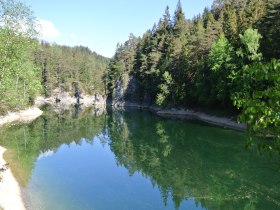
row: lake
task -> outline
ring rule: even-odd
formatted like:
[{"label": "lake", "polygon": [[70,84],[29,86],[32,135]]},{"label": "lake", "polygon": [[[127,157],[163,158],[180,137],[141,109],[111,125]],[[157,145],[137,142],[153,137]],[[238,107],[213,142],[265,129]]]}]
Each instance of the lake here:
[{"label": "lake", "polygon": [[195,209],[280,209],[280,183],[279,160],[277,156],[260,155],[256,149],[244,149],[247,136],[243,133],[189,121],[162,118],[145,111],[109,111],[89,109],[83,110],[54,111],[47,108],[44,115],[29,124],[19,124],[4,127],[0,129],[0,145],[8,149],[4,156],[20,185],[27,208],[37,210],[63,209],[92,210],[152,210]]}]

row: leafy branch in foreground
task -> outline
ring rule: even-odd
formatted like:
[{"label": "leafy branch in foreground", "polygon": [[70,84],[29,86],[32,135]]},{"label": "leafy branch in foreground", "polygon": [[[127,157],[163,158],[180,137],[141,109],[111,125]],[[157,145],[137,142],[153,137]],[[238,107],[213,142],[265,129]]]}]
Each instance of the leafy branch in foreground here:
[{"label": "leafy branch in foreground", "polygon": [[262,149],[275,150],[280,151],[280,143],[276,143],[280,141],[280,78],[279,74],[280,70],[280,61],[273,58],[270,62],[264,63],[257,62],[247,66],[244,66],[237,76],[239,84],[242,84],[242,91],[235,92],[232,98],[236,107],[242,110],[238,120],[246,123],[248,125],[248,129],[251,134],[256,134],[265,137],[269,137],[275,140],[272,146],[262,146]]}]

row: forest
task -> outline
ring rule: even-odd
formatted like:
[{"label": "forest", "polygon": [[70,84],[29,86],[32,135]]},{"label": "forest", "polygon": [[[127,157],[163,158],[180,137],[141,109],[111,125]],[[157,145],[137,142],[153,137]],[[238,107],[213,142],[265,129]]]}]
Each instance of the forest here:
[{"label": "forest", "polygon": [[56,88],[62,89],[62,91],[74,93],[73,89],[73,85],[76,84],[78,85],[79,91],[85,94],[93,95],[94,93],[105,94],[105,88],[104,77],[105,71],[109,62],[109,58],[106,58],[96,53],[91,51],[88,47],[78,46],[74,47],[62,46],[54,44],[50,44],[46,42],[41,42],[39,50],[35,51],[34,56],[34,62],[41,70],[41,82],[43,90],[43,94],[46,96],[51,96],[53,92]]},{"label": "forest", "polygon": [[150,105],[157,105],[163,108],[182,108],[205,107],[209,109],[236,110],[239,114],[239,121],[247,124],[250,132],[272,137],[276,139],[280,139],[280,45],[280,0],[214,0],[212,6],[190,20],[185,18],[180,0],[172,17],[167,6],[162,18],[150,29],[145,32],[142,37],[136,37],[131,33],[125,43],[117,45],[117,49],[112,59],[106,58],[93,52],[89,48],[80,46],[75,47],[61,46],[38,40],[40,35],[36,29],[36,20],[30,8],[23,3],[15,0],[0,0],[0,58],[0,114],[5,113],[9,110],[19,110],[32,105],[37,95],[51,96],[57,88],[72,93],[75,85],[82,93],[89,94],[99,93],[106,96],[113,101],[133,101]]},{"label": "forest", "polygon": [[[272,209],[279,205],[277,180],[274,171],[267,167],[267,162],[259,160],[255,153],[244,154],[236,139],[248,139],[246,146],[256,145],[260,154],[264,150],[273,156],[274,152],[280,153],[280,0],[214,0],[212,6],[191,19],[186,18],[180,0],[172,16],[167,5],[162,17],[140,37],[130,34],[127,41],[118,45],[114,56],[109,59],[83,46],[64,46],[40,40],[40,33],[37,28],[38,23],[30,7],[17,0],[0,0],[0,116],[32,106],[37,96],[51,97],[55,95],[57,90],[68,92],[73,96],[77,90],[83,94],[93,95],[97,93],[105,96],[109,105],[133,102],[162,109],[182,110],[191,109],[224,110],[238,115],[238,121],[246,124],[248,133],[230,136],[231,131],[224,129],[219,130],[214,127],[190,123],[189,127],[179,121],[169,120],[158,117],[155,121],[148,112],[126,112],[108,109],[99,117],[96,111],[77,108],[56,113],[49,107],[45,107],[46,114],[29,125],[18,124],[4,127],[0,134],[0,144],[8,149],[7,156],[15,174],[21,174],[20,184],[27,185],[40,155],[49,152],[54,153],[63,145],[69,146],[73,141],[81,147],[83,142],[93,145],[94,141],[99,140],[104,148],[108,145],[118,167],[125,167],[130,175],[140,174],[151,181],[153,188],[158,187],[165,206],[170,195],[177,210],[183,201],[190,199],[210,209],[240,209],[240,205],[250,208],[256,208],[264,204],[266,208]],[[0,182],[2,173],[6,170],[7,164],[0,168]]]},{"label": "forest", "polygon": [[162,18],[150,29],[145,32],[142,37],[135,37],[132,33],[126,42],[118,45],[115,55],[111,60],[106,75],[108,94],[113,101],[125,101],[129,100],[158,105],[164,108],[174,108],[203,107],[219,109],[236,110],[239,114],[239,121],[247,123],[249,132],[280,139],[280,62],[280,0],[214,0],[211,9],[205,8],[204,12],[194,17],[190,20],[185,17],[180,0],[173,16],[170,15],[169,8],[167,7]]},{"label": "forest", "polygon": [[37,95],[51,96],[54,90],[58,88],[64,91],[73,92],[73,86],[78,87],[81,92],[85,94],[95,94],[93,93],[105,94],[105,86],[103,81],[104,73],[109,62],[109,58],[104,57],[86,47],[79,46],[75,47],[61,46],[54,43],[51,44],[44,41],[39,41],[40,37],[40,33],[38,32],[36,19],[28,6],[18,1],[10,0],[0,0],[0,81],[0,114],[4,114],[8,111],[20,110],[28,106],[32,105]]}]

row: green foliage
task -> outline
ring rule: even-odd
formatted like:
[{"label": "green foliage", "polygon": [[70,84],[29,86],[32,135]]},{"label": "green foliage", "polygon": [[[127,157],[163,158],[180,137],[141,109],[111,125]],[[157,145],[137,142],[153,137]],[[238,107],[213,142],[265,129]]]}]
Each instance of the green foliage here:
[{"label": "green foliage", "polygon": [[256,62],[242,68],[242,70],[237,73],[235,77],[236,83],[240,86],[239,91],[233,94],[234,105],[238,107],[242,111],[239,120],[243,122],[247,123],[248,127],[251,132],[260,134],[264,136],[270,136],[278,140],[280,136],[280,102],[280,79],[279,75],[280,69],[280,61],[272,59],[270,62],[264,63],[260,63]]},{"label": "green foliage", "polygon": [[279,37],[280,31],[280,1],[278,0],[268,0],[266,6],[267,10],[265,15],[258,21],[256,25],[257,25],[263,38],[261,41],[261,49],[266,59],[272,58],[275,58],[280,59],[280,35]]},{"label": "green foliage", "polygon": [[6,1],[0,1],[0,20],[1,24],[0,31],[0,99],[1,104],[0,111],[1,113],[8,109],[20,109],[30,104],[33,100],[35,96],[41,90],[40,79],[40,71],[34,65],[30,58],[37,47],[37,44],[35,40],[37,33],[35,29],[35,19],[32,15],[32,13],[29,8],[22,3],[15,1],[8,0]]},{"label": "green foliage", "polygon": [[163,83],[159,85],[159,87],[160,93],[157,94],[156,103],[161,106],[162,105],[164,105],[167,99],[167,98],[170,94],[173,82],[172,76],[168,73],[170,72],[165,71],[163,75]]},{"label": "green foliage", "polygon": [[[279,0],[238,0],[234,1],[228,0],[218,0],[213,3],[211,10],[205,9],[203,14],[195,17],[191,20],[185,19],[180,0],[172,19],[167,8],[159,23],[137,40],[132,52],[128,44],[130,39],[118,48],[110,66],[108,70],[108,75],[115,75],[109,82],[109,95],[115,92],[123,82],[125,75],[129,74],[139,85],[131,95],[136,96],[137,101],[164,106],[185,107],[189,106],[196,107],[202,106],[236,110],[233,105],[238,106],[242,117],[244,110],[238,104],[244,90],[255,90],[251,83],[255,75],[251,75],[252,78],[246,77],[260,68],[256,65],[268,66],[267,62],[274,58],[279,58],[280,52],[279,43]],[[267,85],[267,81],[261,79],[255,87],[262,87]],[[248,105],[248,109],[255,104],[245,97],[243,103]],[[127,59],[126,55],[131,53],[134,55],[134,59]],[[261,108],[256,111],[255,117],[262,113]],[[123,65],[119,68],[114,67],[119,62]],[[270,80],[272,75],[264,73]],[[124,93],[132,90],[123,88]],[[128,96],[128,101],[136,99]],[[132,70],[126,66],[133,66]]]},{"label": "green foliage", "polygon": [[105,86],[103,81],[104,77],[105,71],[109,62],[109,59],[97,54],[97,53],[91,51],[89,48],[80,46],[73,47],[61,46],[55,44],[51,45],[48,43],[42,42],[40,48],[35,52],[33,56],[36,64],[40,69],[42,73],[42,78],[43,92],[46,96],[50,96],[56,88],[60,88],[64,91],[74,92],[73,87],[73,83],[78,84],[80,91],[86,94],[95,94],[93,93],[105,94]]},{"label": "green foliage", "polygon": [[244,33],[244,35],[241,34],[239,35],[241,43],[243,44],[243,48],[238,50],[237,53],[239,56],[246,59],[246,58],[250,61],[256,61],[261,60],[262,56],[262,54],[258,52],[260,45],[260,40],[262,37],[258,32],[258,30],[256,29],[248,28]]},{"label": "green foliage", "polygon": [[[106,94],[112,99],[117,101],[122,99],[125,97],[122,93],[121,89],[127,89],[127,86],[129,86],[129,75],[132,71],[134,67],[135,63],[135,56],[142,57],[140,54],[137,54],[136,47],[138,42],[138,38],[137,38],[132,34],[130,34],[128,42],[127,40],[124,45],[117,45],[117,48],[115,56],[111,60],[106,71],[106,84],[107,90]],[[143,59],[147,59],[145,58],[143,57]],[[148,65],[147,62],[146,65]],[[128,92],[127,95],[129,95]]]},{"label": "green foliage", "polygon": [[237,17],[235,10],[232,6],[227,5],[224,9],[221,14],[221,18],[223,27],[223,31],[224,31],[226,37],[233,42],[235,42],[237,39],[238,28]]},{"label": "green foliage", "polygon": [[232,71],[236,70],[237,65],[236,62],[235,50],[234,49],[227,39],[223,36],[222,36],[212,45],[208,58],[208,64],[212,72],[211,73],[211,80],[212,88],[210,97],[214,98],[214,100],[218,100],[220,102],[224,104],[229,101],[230,83],[229,78],[228,78]]},{"label": "green foliage", "polygon": [[85,47],[71,47],[52,45],[42,42],[39,47],[37,40],[36,21],[30,9],[22,3],[15,0],[1,0],[0,3],[0,62],[0,113],[4,112],[7,110],[21,109],[31,104],[38,93],[42,93],[48,96],[52,95],[54,90],[58,88],[64,91],[71,91],[73,88],[73,84],[78,84],[80,91],[87,94],[92,94],[96,93],[105,94],[104,75],[109,59],[99,55]]},{"label": "green foliage", "polygon": [[[21,41],[20,38],[26,38],[27,40],[24,40],[28,42],[28,37],[29,38],[31,39],[36,38],[36,37],[38,33],[35,29],[36,25],[35,17],[33,15],[31,9],[23,3],[17,0],[0,0],[0,7],[1,29],[7,32],[11,35],[17,35],[19,39],[19,43]],[[13,38],[15,37],[10,37]]]},{"label": "green foliage", "polygon": [[222,71],[226,71],[235,70],[234,57],[235,52],[234,49],[227,39],[223,36],[221,36],[212,46],[209,54],[208,59],[209,66],[212,71],[216,73],[222,73]]}]

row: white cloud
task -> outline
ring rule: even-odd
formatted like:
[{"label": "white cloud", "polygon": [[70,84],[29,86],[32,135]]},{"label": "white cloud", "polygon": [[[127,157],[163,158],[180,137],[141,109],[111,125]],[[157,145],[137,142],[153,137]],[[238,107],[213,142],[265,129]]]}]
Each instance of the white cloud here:
[{"label": "white cloud", "polygon": [[41,33],[42,38],[45,39],[52,38],[56,38],[60,36],[60,32],[58,30],[51,21],[47,20],[38,19],[38,27],[39,27],[38,29]]}]

